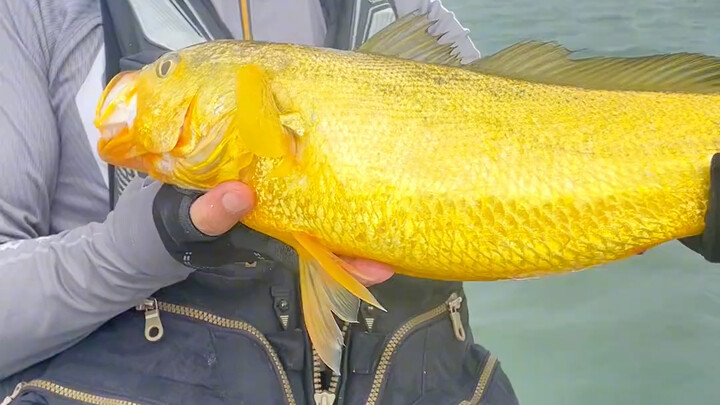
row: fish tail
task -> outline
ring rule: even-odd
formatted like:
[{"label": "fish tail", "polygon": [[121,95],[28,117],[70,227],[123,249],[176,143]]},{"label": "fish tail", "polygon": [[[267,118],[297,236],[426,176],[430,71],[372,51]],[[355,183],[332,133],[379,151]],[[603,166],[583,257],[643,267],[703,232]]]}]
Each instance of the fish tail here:
[{"label": "fish tail", "polygon": [[368,290],[346,270],[352,267],[310,237],[303,234],[294,234],[297,246],[299,261],[300,286],[305,324],[311,341],[321,360],[339,376],[342,355],[343,337],[333,313],[346,322],[357,323],[357,316],[361,299],[380,309],[385,310]]}]

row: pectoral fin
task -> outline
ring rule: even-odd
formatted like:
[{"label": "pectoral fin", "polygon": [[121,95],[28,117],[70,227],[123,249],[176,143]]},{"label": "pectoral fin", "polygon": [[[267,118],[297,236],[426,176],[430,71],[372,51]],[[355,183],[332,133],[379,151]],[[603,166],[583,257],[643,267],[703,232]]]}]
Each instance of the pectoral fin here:
[{"label": "pectoral fin", "polygon": [[293,135],[285,130],[281,122],[280,112],[276,104],[270,87],[270,83],[267,74],[259,67],[255,65],[246,65],[238,69],[237,78],[237,113],[232,124],[248,150],[258,157],[271,158],[281,158],[286,165],[294,163],[294,142]]},{"label": "pectoral fin", "polygon": [[272,170],[269,174],[270,177],[283,177],[288,175],[292,173],[294,168],[296,167],[296,162],[293,156],[285,156]]},{"label": "pectoral fin", "polygon": [[297,233],[292,235],[298,243],[296,248],[299,257],[300,287],[305,321],[310,338],[322,361],[336,373],[340,375],[340,363],[342,352],[342,335],[333,315],[333,313],[346,322],[357,322],[357,313],[361,299],[380,309],[385,310],[370,292],[346,270],[348,264],[307,235]]}]

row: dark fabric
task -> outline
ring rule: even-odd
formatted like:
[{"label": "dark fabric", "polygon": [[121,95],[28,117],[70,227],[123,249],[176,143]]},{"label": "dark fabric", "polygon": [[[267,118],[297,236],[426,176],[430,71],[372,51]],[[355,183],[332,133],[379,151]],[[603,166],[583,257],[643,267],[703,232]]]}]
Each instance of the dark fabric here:
[{"label": "dark fabric", "polygon": [[[164,327],[164,337],[158,342],[148,342],[143,335],[145,321],[142,311],[130,310],[113,319],[80,343],[39,366],[33,378],[41,378],[81,392],[147,404],[285,404],[282,385],[272,366],[273,361],[257,338],[247,332],[221,327],[208,322],[160,311],[160,318]],[[267,267],[251,274],[196,272],[186,281],[158,292],[155,296],[158,301],[177,304],[249,324],[261,332],[282,361],[296,404],[309,404],[312,393],[310,345],[303,328],[295,276],[289,271]],[[400,342],[391,358],[377,404],[458,404],[472,396],[491,353],[474,343],[468,320],[467,305],[462,305],[461,318],[468,336],[463,343],[455,338],[449,315],[445,312],[412,329]],[[453,292],[462,294],[461,284],[417,280],[396,275],[386,283],[371,289],[389,312],[377,316],[371,333],[361,321],[352,327],[348,343],[348,352],[338,403],[349,405],[366,404],[380,359],[392,336],[412,318],[442,305]],[[485,392],[483,404],[518,404],[507,377],[498,365],[491,374]],[[48,404],[81,404],[40,390],[29,390],[11,403]],[[285,291],[285,314],[290,315],[287,331],[275,312],[278,302],[274,291]]]}]

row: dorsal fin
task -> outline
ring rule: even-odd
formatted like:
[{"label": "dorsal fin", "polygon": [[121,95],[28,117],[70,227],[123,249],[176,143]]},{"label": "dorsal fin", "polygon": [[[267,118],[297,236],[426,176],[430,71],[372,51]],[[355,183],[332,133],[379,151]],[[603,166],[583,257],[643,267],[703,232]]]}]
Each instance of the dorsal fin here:
[{"label": "dorsal fin", "polygon": [[687,53],[664,54],[639,57],[594,57],[582,59],[570,59],[571,52],[558,44],[550,42],[526,41],[511,46],[491,55],[477,59],[463,67],[477,72],[533,82],[577,87],[581,88],[626,91],[682,92],[701,93],[720,93],[720,59],[702,54]]},{"label": "dorsal fin", "polygon": [[531,82],[569,86],[588,89],[627,91],[720,93],[720,58],[696,53],[685,53],[663,54],[638,57],[594,57],[582,59],[570,59],[571,52],[557,43],[537,41],[527,41],[515,44],[492,55],[480,58],[464,66],[453,45],[438,43],[444,34],[434,35],[428,31],[435,22],[425,13],[414,12],[401,17],[381,30],[358,48],[358,52],[401,58],[419,62],[461,67],[472,71]]},{"label": "dorsal fin", "polygon": [[439,40],[446,34],[438,35],[430,34],[429,29],[436,21],[429,19],[429,13],[414,12],[401,17],[378,32],[355,50],[359,52],[394,57],[422,62],[452,66],[460,66],[461,58],[455,52],[455,46],[451,44],[440,44]]}]

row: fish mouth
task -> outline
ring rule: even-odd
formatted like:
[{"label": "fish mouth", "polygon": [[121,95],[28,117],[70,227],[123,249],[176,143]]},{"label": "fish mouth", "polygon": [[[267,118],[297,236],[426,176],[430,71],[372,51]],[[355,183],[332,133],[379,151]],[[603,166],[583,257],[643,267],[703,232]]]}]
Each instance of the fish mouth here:
[{"label": "fish mouth", "polygon": [[97,105],[94,123],[101,135],[97,145],[98,153],[101,159],[113,165],[125,167],[140,171],[144,170],[142,155],[148,153],[133,139],[132,131],[137,109],[137,83],[138,71],[126,71],[118,74],[111,80],[105,88]]},{"label": "fish mouth", "polygon": [[137,78],[140,72],[134,71],[126,71],[120,73],[113,78],[104,89],[96,108],[94,124],[100,131],[103,138],[109,139],[113,137],[124,127],[131,127],[135,117],[137,101],[136,95],[137,91]]}]

